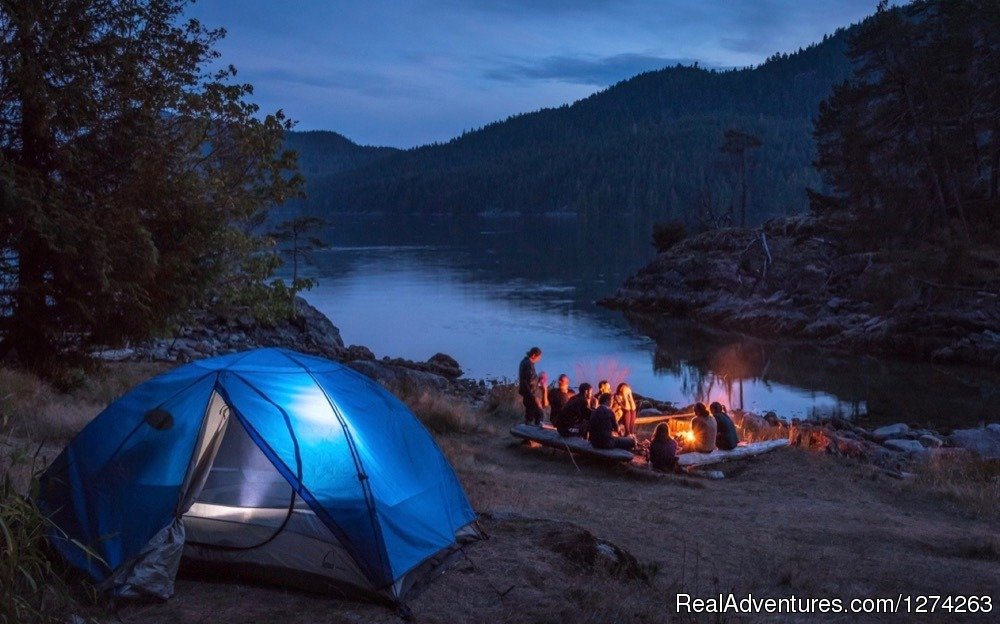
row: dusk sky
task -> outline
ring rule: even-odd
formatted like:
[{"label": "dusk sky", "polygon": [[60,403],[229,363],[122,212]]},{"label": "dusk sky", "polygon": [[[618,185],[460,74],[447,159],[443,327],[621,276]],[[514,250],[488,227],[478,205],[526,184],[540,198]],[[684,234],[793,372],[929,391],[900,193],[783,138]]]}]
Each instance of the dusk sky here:
[{"label": "dusk sky", "polygon": [[287,3],[270,0],[199,0],[188,12],[210,27],[224,26],[229,33],[219,46],[223,63],[236,65],[241,80],[255,84],[255,100],[267,113],[282,108],[301,130],[334,130],[359,143],[407,147],[444,140],[511,115],[572,102],[636,74],[674,64],[698,62],[705,67],[740,67],[759,63],[775,52],[792,52],[874,12],[876,0],[459,0],[393,2],[384,0],[349,1],[303,0]]}]

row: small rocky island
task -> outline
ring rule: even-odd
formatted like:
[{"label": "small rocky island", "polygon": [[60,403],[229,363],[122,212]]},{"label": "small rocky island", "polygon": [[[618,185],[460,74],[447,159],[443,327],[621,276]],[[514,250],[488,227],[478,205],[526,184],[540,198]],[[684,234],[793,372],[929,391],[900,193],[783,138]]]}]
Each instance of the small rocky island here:
[{"label": "small rocky island", "polygon": [[[689,318],[707,325],[766,339],[790,340],[859,353],[896,356],[952,364],[967,364],[1000,368],[1000,253],[988,247],[964,249],[958,261],[927,243],[908,254],[854,250],[838,233],[838,224],[810,216],[774,219],[760,227],[711,230],[685,239],[660,252],[657,258],[625,282],[614,296],[599,303],[608,307],[639,312],[663,313]],[[938,263],[954,261],[961,278],[945,284],[925,277],[941,271],[922,270],[921,262]]]}]

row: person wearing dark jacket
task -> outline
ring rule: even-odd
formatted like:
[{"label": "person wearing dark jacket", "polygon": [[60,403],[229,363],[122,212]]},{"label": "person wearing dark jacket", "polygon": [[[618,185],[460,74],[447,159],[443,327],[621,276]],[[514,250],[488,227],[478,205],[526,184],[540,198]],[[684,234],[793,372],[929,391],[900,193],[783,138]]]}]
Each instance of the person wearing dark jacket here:
[{"label": "person wearing dark jacket", "polygon": [[716,446],[721,450],[732,450],[736,448],[739,442],[739,436],[735,425],[723,407],[719,402],[713,402],[710,406],[711,412],[717,423],[717,429]]},{"label": "person wearing dark jacket", "polygon": [[543,417],[543,413],[539,399],[538,392],[539,379],[534,366],[541,358],[542,352],[539,347],[532,347],[521,361],[519,367],[519,384],[518,391],[522,398],[525,411],[525,424],[540,426]]},{"label": "person wearing dark jacket", "polygon": [[550,420],[554,425],[559,418],[559,414],[565,405],[575,394],[569,387],[569,379],[567,375],[561,374],[558,378],[557,387],[548,393],[550,406]]},{"label": "person wearing dark jacket", "polygon": [[678,467],[677,451],[678,449],[676,441],[669,435],[669,428],[667,424],[660,422],[654,431],[649,450],[649,463],[652,468],[656,470],[669,472],[674,470]]},{"label": "person wearing dark jacket", "polygon": [[579,388],[579,393],[571,397],[561,409],[553,423],[562,437],[578,436],[587,439],[591,413],[590,404],[592,392],[591,386],[587,383],[582,383]]},{"label": "person wearing dark jacket", "polygon": [[620,449],[631,450],[635,445],[635,439],[631,437],[620,437],[616,436],[618,428],[614,413],[610,408],[612,397],[610,393],[602,393],[598,399],[598,407],[590,415],[589,439],[593,447],[597,449]]}]

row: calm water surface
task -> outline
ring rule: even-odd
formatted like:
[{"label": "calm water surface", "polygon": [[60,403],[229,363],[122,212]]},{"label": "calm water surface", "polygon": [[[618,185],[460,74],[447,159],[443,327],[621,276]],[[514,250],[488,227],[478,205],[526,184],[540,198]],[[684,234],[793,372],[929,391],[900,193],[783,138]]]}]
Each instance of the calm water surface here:
[{"label": "calm water surface", "polygon": [[514,378],[523,352],[537,344],[545,353],[537,368],[553,377],[567,372],[574,386],[582,381],[627,380],[638,393],[681,404],[713,400],[759,412],[773,410],[786,419],[836,413],[868,423],[904,421],[948,426],[996,420],[991,407],[1000,396],[999,375],[975,370],[903,363],[860,356],[837,356],[801,347],[789,347],[712,332],[688,322],[623,314],[598,308],[593,301],[612,294],[625,278],[653,257],[646,226],[628,223],[592,224],[576,219],[481,218],[461,223],[442,218],[397,222],[375,217],[340,217],[326,236],[333,246],[316,254],[310,272],[319,278],[319,286],[304,295],[339,327],[346,344],[365,344],[378,355],[423,360],[440,351],[454,356],[472,378]]}]

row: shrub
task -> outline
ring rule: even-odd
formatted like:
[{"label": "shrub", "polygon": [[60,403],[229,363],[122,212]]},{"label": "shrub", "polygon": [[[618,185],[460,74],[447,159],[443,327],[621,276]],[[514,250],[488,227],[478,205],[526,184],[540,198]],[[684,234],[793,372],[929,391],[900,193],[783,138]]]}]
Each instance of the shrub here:
[{"label": "shrub", "polygon": [[[0,622],[24,622],[53,623],[66,621],[68,612],[81,608],[77,597],[85,597],[87,602],[94,603],[98,595],[86,580],[74,585],[71,579],[80,578],[61,562],[49,557],[46,531],[55,528],[30,500],[17,492],[9,473],[5,471],[0,490],[0,590]],[[37,479],[33,479],[33,487],[37,487]]]}]

